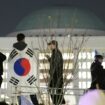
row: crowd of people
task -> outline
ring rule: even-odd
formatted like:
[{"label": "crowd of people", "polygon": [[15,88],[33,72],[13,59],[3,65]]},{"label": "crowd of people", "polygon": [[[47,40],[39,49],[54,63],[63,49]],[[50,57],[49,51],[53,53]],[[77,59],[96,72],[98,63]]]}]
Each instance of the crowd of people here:
[{"label": "crowd of people", "polygon": [[[48,89],[49,87],[48,92],[50,93],[52,101],[54,105],[58,105],[65,104],[65,101],[63,93],[63,59],[62,54],[58,47],[58,42],[55,40],[50,41],[52,42],[47,43],[48,47],[51,51],[51,56],[45,55],[45,56],[48,60],[50,65],[49,74],[50,77],[48,83]],[[90,68],[91,72],[92,81],[91,83],[91,87],[89,88],[90,90],[95,89],[100,89],[105,90],[105,71],[102,65],[103,57],[102,55],[95,55],[95,59],[93,63],[92,63]],[[26,48],[27,44],[25,41],[25,35],[21,33],[17,35],[17,42],[13,44],[13,48],[14,48],[20,51],[24,50]],[[1,86],[3,79],[2,80],[3,70],[3,61],[6,60],[6,56],[2,53],[0,51],[0,86]],[[30,97],[34,105],[39,105],[37,98],[35,94],[31,94],[33,95],[30,95]],[[21,104],[21,99],[20,102]],[[21,105],[20,103],[19,105]]]}]

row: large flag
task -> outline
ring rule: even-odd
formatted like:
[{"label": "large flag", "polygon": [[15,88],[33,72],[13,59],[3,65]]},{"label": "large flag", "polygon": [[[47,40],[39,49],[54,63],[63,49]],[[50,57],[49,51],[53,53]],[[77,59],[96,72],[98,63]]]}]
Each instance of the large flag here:
[{"label": "large flag", "polygon": [[10,85],[8,85],[10,90],[9,91],[13,93],[16,93],[19,89],[19,91],[21,94],[26,92],[30,93],[37,92],[37,88],[32,88],[34,89],[30,88],[33,87],[37,86],[37,62],[35,58],[34,57],[34,53],[32,49],[27,46],[24,50],[20,51],[14,48],[11,52],[9,58],[8,62],[9,64],[8,77],[8,81]]},{"label": "large flag", "polygon": [[30,101],[32,100],[30,100],[24,96],[20,96],[21,104],[22,105],[32,105],[34,104]]}]

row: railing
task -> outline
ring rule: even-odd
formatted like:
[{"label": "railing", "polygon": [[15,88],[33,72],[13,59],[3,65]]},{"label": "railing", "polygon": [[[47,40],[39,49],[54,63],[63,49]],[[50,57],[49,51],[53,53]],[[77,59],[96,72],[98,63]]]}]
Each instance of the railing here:
[{"label": "railing", "polygon": [[[19,87],[15,87],[16,91],[12,93],[12,97],[11,95],[12,100],[15,99],[16,99],[17,102],[17,96],[25,95],[26,96],[32,94],[37,94],[38,98],[38,100],[40,103],[44,103],[44,105],[52,105],[52,101],[50,97],[51,94],[61,95],[63,95],[64,96],[66,101],[66,105],[75,105],[79,102],[76,100],[80,100],[78,99],[87,91],[85,89],[81,89],[67,88],[62,88],[64,89],[59,88],[55,88],[51,89],[53,88],[41,87],[33,87],[35,86],[31,87],[33,86],[29,87],[27,86],[19,86]],[[20,88],[21,87],[21,90],[23,89],[22,88],[30,88],[34,89],[37,88],[38,92],[39,93],[36,93],[32,91],[27,91],[27,89],[25,91],[20,91],[19,92]],[[56,91],[58,89],[59,89],[63,90],[63,94],[57,94]],[[52,92],[49,92],[49,90],[52,90]]]}]

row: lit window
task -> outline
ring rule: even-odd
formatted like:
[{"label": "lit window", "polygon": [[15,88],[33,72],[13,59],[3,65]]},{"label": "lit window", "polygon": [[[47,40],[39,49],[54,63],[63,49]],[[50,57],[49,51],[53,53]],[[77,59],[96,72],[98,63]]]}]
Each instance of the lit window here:
[{"label": "lit window", "polygon": [[82,88],[84,89],[88,88],[86,86],[86,82],[82,82]]},{"label": "lit window", "polygon": [[82,72],[82,78],[85,79],[86,79],[86,72]]},{"label": "lit window", "polygon": [[87,87],[88,89],[91,85],[91,82],[89,80],[87,83]]},{"label": "lit window", "polygon": [[86,82],[79,82],[79,88],[86,89],[87,87]]},{"label": "lit window", "polygon": [[79,82],[79,87],[81,90],[82,86],[82,82]]},{"label": "lit window", "polygon": [[90,52],[87,52],[87,59],[91,59],[92,57],[92,56]]},{"label": "lit window", "polygon": [[48,83],[40,83],[40,87],[44,87],[45,88],[47,84]]},{"label": "lit window", "polygon": [[43,74],[41,73],[40,72],[39,79],[43,79]]},{"label": "lit window", "polygon": [[86,69],[86,62],[83,62],[82,65],[82,69]]},{"label": "lit window", "polygon": [[83,78],[81,79],[86,79],[86,72],[79,72],[78,75],[80,79]]},{"label": "lit window", "polygon": [[70,59],[73,59],[74,58],[74,54],[72,53],[70,53]]},{"label": "lit window", "polygon": [[86,59],[86,52],[83,52],[82,54],[82,58],[85,59]]},{"label": "lit window", "polygon": [[40,73],[40,77],[38,78],[43,79],[44,79],[48,77],[48,73]]},{"label": "lit window", "polygon": [[78,59],[82,59],[82,55],[83,54],[79,53]]},{"label": "lit window", "polygon": [[48,63],[44,64],[46,63],[40,63],[39,69],[49,69],[49,64]]},{"label": "lit window", "polygon": [[87,78],[90,79],[91,79],[91,73],[89,72],[87,72]]},{"label": "lit window", "polygon": [[73,59],[74,58],[74,54],[72,53],[63,53],[63,58],[64,60]]},{"label": "lit window", "polygon": [[90,69],[91,63],[92,62],[87,62],[87,69]]},{"label": "lit window", "polygon": [[65,64],[64,65],[64,69],[72,69],[73,68],[73,64],[71,63],[67,63]]},{"label": "lit window", "polygon": [[65,60],[69,59],[69,57],[68,53],[63,53],[63,59]]}]

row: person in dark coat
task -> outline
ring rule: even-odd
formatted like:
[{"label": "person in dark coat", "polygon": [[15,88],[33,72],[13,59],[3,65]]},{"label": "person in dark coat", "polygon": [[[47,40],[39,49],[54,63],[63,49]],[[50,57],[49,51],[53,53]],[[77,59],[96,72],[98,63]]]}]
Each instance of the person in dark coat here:
[{"label": "person in dark coat", "polygon": [[54,40],[53,40],[49,43],[48,44],[48,45],[51,49],[52,52],[51,57],[47,56],[45,57],[47,57],[50,64],[50,68],[49,73],[50,77],[49,82],[49,89],[51,89],[50,92],[51,92],[51,96],[53,103],[53,104],[57,105],[61,104],[59,105],[64,104],[65,104],[65,101],[63,97],[63,60],[62,55],[59,49],[58,48],[58,42]]},{"label": "person in dark coat", "polygon": [[[13,47],[21,51],[23,50],[27,47],[27,43],[25,43],[25,35],[23,33],[19,33],[18,35],[17,33],[17,42],[13,44]],[[34,94],[30,95],[31,100],[33,104],[34,105],[39,105],[36,95],[37,94]],[[19,105],[21,105],[21,101],[20,97],[18,97],[19,103]]]},{"label": "person in dark coat", "polygon": [[6,56],[0,52],[0,88],[3,80],[2,78],[3,72],[3,61],[6,60]]},{"label": "person in dark coat", "polygon": [[90,89],[100,89],[105,90],[105,70],[104,70],[102,65],[101,65],[103,61],[103,56],[101,55],[96,55],[95,58],[94,62],[91,64],[91,74],[92,80]]},{"label": "person in dark coat", "polygon": [[4,101],[0,102],[0,105],[10,105],[5,102],[6,101],[3,102]]}]

